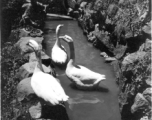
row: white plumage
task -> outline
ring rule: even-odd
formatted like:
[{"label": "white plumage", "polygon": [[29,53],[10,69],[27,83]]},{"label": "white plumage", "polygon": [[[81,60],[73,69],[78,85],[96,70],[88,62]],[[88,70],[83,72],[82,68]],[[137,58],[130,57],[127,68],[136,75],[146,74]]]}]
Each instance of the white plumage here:
[{"label": "white plumage", "polygon": [[33,40],[29,40],[29,41],[28,45],[32,47],[34,49],[38,62],[35,68],[33,75],[31,79],[31,85],[36,95],[44,100],[51,105],[56,105],[61,103],[59,102],[64,102],[68,100],[69,96],[66,95],[63,88],[62,87],[60,83],[59,83],[57,78],[55,78],[51,75],[43,72],[44,71],[42,67],[41,58],[41,51],[39,50],[39,46],[37,42]]},{"label": "white plumage", "polygon": [[71,81],[78,87],[76,88],[83,89],[93,89],[97,87],[101,81],[105,79],[105,75],[102,75],[98,73],[94,72],[87,68],[83,66],[79,65],[75,65],[75,56],[74,47],[73,40],[70,36],[67,35],[59,37],[61,38],[67,42],[69,43],[70,51],[70,59],[67,65],[66,72],[66,74]]},{"label": "white plumage", "polygon": [[64,51],[66,51],[63,45],[62,48],[61,48],[56,45],[52,48],[52,58],[53,62],[60,64],[65,64],[67,61],[67,53]]},{"label": "white plumage", "polygon": [[105,75],[102,75],[98,73],[94,72],[87,68],[83,66],[79,65],[78,64],[76,68],[75,66],[72,67],[71,68],[69,64],[66,70],[66,73],[69,78],[72,74],[73,77],[77,77],[79,79],[83,82],[90,80],[94,81],[94,83],[97,79],[102,80],[100,79],[105,78]]},{"label": "white plumage", "polygon": [[40,71],[38,72],[34,72],[34,73],[31,79],[31,85],[33,89],[37,96],[44,99],[45,101],[50,103],[52,105],[56,105],[61,103],[59,102],[64,102],[68,100],[69,97],[66,95],[62,87],[58,81],[52,76],[48,74],[44,73]]},{"label": "white plumage", "polygon": [[64,47],[64,46],[61,45],[59,37],[60,29],[63,25],[58,25],[56,29],[56,41],[52,49],[52,52],[51,57],[53,62],[60,65],[60,64],[63,65],[61,64],[66,64],[68,59],[67,53]]}]

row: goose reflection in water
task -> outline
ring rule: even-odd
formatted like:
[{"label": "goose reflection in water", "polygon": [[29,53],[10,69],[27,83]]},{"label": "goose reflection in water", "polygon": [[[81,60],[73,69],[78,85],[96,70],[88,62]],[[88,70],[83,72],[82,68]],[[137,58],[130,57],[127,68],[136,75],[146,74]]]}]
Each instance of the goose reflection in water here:
[{"label": "goose reflection in water", "polygon": [[104,103],[104,100],[102,100],[98,98],[97,98],[94,96],[90,97],[89,99],[85,98],[84,99],[82,94],[78,94],[77,97],[73,98],[70,98],[68,101],[70,109],[72,109],[74,105],[79,104],[91,104]]}]

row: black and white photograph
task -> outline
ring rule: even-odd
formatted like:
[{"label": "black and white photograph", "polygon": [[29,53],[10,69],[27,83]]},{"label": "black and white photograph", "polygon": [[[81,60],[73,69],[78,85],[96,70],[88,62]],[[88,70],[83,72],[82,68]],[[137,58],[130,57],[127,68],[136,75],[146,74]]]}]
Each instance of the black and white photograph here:
[{"label": "black and white photograph", "polygon": [[151,29],[152,21],[151,0],[1,0],[1,42],[0,59],[1,92],[0,105],[1,109],[0,116],[0,120],[152,120],[152,102],[151,59],[152,33]]}]

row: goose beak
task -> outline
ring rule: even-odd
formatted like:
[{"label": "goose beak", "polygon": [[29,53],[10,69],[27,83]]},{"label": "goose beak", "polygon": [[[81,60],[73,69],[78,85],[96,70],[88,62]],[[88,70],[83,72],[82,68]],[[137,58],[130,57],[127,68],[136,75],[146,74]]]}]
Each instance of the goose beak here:
[{"label": "goose beak", "polygon": [[30,44],[28,41],[26,44],[28,47],[33,49],[34,51],[34,49]]},{"label": "goose beak", "polygon": [[66,42],[68,42],[65,37],[66,36],[60,36],[59,39],[61,39],[65,41]]},{"label": "goose beak", "polygon": [[59,39],[61,39],[65,40],[65,37],[63,36],[59,36]]},{"label": "goose beak", "polygon": [[26,44],[26,45],[30,46],[28,41]]},{"label": "goose beak", "polygon": [[65,25],[61,24],[60,23],[60,27],[63,27]]}]

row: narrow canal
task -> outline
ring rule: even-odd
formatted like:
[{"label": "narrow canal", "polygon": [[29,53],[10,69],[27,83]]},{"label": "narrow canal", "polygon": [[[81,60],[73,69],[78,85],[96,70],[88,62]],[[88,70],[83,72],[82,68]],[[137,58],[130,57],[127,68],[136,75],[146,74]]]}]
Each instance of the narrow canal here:
[{"label": "narrow canal", "polygon": [[[65,73],[64,75],[65,70],[61,70],[57,68],[56,67],[56,71],[59,75],[58,78],[59,78],[64,89],[67,95],[69,95],[72,101],[70,107],[72,110],[74,118],[74,120],[119,120],[121,119],[120,114],[118,102],[118,94],[119,90],[115,82],[115,78],[112,67],[104,62],[104,59],[100,57],[99,52],[100,54],[100,51],[96,49],[89,42],[88,43],[86,38],[83,34],[83,32],[79,26],[78,27],[77,21],[67,20],[54,20],[52,21],[48,19],[45,24],[45,28],[55,28],[59,24],[64,24],[64,28],[61,28],[61,34],[59,35],[64,35],[66,34],[72,37],[74,41],[76,63],[84,66],[96,72],[106,75],[106,80],[100,83],[101,89],[103,84],[108,88],[108,90],[102,89],[98,91],[83,91],[75,89],[70,86],[71,82],[66,76]],[[44,35],[44,43],[46,43],[47,44],[46,49],[47,54],[50,56],[51,50],[55,42],[55,35],[54,31],[49,31],[48,33]],[[63,41],[62,43],[65,47],[69,55],[69,49],[68,44]]]}]

